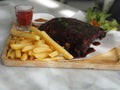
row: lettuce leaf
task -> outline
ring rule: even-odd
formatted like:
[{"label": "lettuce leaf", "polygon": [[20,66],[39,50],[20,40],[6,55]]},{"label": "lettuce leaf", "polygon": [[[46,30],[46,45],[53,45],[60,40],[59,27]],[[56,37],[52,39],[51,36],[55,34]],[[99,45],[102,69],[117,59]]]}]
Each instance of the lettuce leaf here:
[{"label": "lettuce leaf", "polygon": [[86,16],[87,22],[91,24],[92,25],[93,25],[92,22],[94,19],[99,25],[99,27],[103,29],[107,32],[111,30],[117,30],[117,26],[119,25],[115,19],[114,19],[111,21],[106,20],[107,18],[111,16],[111,15],[106,13],[105,11],[101,11],[96,8],[89,8],[86,13]]}]

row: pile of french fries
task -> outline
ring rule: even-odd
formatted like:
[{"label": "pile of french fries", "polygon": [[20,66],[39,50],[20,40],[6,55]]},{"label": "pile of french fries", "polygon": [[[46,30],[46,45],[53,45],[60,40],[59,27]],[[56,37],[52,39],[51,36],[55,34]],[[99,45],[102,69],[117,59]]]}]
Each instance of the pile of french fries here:
[{"label": "pile of french fries", "polygon": [[11,39],[9,42],[9,48],[7,53],[7,57],[11,59],[26,60],[41,60],[46,61],[59,60],[63,60],[67,59],[68,60],[73,59],[73,56],[62,47],[58,44],[51,38],[49,36],[46,32],[38,30],[38,29],[32,26],[30,28],[30,32],[19,31],[14,28],[11,31],[12,38]]}]

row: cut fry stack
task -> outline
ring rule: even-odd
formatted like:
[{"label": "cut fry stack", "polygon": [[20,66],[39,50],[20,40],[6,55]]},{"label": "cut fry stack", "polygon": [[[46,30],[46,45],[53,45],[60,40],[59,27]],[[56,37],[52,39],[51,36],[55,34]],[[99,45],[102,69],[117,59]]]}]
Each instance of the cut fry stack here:
[{"label": "cut fry stack", "polygon": [[59,60],[63,60],[67,59],[69,60],[73,58],[73,56],[62,47],[58,44],[51,38],[48,36],[46,32],[38,30],[37,28],[33,27],[30,28],[31,31],[29,32],[19,31],[15,29],[13,29],[11,30],[12,38],[9,43],[10,48],[9,49],[7,55],[8,58],[22,60],[37,60],[48,61]]}]

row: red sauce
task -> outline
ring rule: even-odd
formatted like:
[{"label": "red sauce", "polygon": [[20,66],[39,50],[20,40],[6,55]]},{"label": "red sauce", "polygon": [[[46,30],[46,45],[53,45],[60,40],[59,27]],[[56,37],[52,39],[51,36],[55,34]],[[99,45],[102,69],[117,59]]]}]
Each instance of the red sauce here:
[{"label": "red sauce", "polygon": [[93,42],[92,44],[96,46],[100,45],[100,42]]},{"label": "red sauce", "polygon": [[39,18],[34,21],[41,22],[46,22],[47,20],[40,18]]},{"label": "red sauce", "polygon": [[32,11],[17,11],[16,14],[17,18],[17,22],[19,26],[27,26],[31,24],[32,17],[33,13]]}]

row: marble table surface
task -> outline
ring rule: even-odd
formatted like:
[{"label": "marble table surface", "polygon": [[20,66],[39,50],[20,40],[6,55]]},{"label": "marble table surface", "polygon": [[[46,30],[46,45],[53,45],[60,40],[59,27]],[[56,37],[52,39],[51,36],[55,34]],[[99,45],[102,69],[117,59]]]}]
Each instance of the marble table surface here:
[{"label": "marble table surface", "polygon": [[[77,69],[66,69],[52,68],[48,68],[28,67],[9,67],[2,65],[1,61],[0,63],[0,90],[120,90],[120,71],[102,70],[97,70]],[[50,13],[56,16],[56,17],[63,16],[67,16],[69,17],[76,13],[78,10],[69,6],[61,4],[52,0],[7,0],[3,1],[0,1],[0,54],[1,54],[8,36],[10,28],[15,18],[14,10],[14,6],[17,4],[21,4],[26,3],[32,4],[34,6],[35,10],[34,12],[45,12]]]}]

